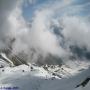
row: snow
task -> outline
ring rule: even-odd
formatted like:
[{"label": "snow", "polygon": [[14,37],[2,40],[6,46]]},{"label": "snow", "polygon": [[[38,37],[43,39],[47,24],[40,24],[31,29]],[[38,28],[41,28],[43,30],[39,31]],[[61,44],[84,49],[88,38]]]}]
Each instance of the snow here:
[{"label": "snow", "polygon": [[[0,69],[0,87],[18,87],[18,89],[16,90],[90,90],[90,83],[87,84],[86,87],[82,88],[84,87],[81,87],[75,88],[77,84],[81,83],[84,79],[90,75],[90,68],[87,69],[79,73],[67,78],[64,77],[60,79],[58,78],[53,78],[54,76],[43,68],[42,67],[34,66],[32,64],[33,69],[32,71],[30,67],[32,66],[20,65],[20,66],[14,67],[7,67]],[[2,72],[2,69],[4,69],[4,72]],[[23,71],[24,69],[24,73]]]},{"label": "snow", "polygon": [[2,65],[7,67],[8,66],[9,66],[6,62],[1,59],[0,60],[0,68]]},{"label": "snow", "polygon": [[90,81],[85,88],[82,90],[90,90]]},{"label": "snow", "polygon": [[[8,58],[5,53],[0,53],[1,56],[9,62],[10,65],[11,63],[11,66],[14,66],[13,62],[9,59]],[[4,60],[4,62],[5,62],[5,61]]]},{"label": "snow", "polygon": [[[10,88],[15,88],[15,87],[17,88],[13,90],[90,90],[90,81],[85,87],[79,86],[81,87],[76,88],[77,85],[83,82],[86,78],[90,76],[90,62],[86,62],[82,61],[82,62],[78,60],[79,61],[69,61],[68,60],[67,65],[62,65],[61,67],[57,65],[52,65],[50,66],[46,65],[47,67],[47,69],[43,68],[45,67],[43,66],[40,67],[34,64],[30,64],[29,62],[29,66],[23,64],[23,65],[16,66],[14,67],[10,67],[4,60],[0,59],[0,64],[5,66],[4,68],[0,68],[0,89],[3,90],[7,90],[7,89],[4,89],[8,87],[8,88],[12,87]],[[9,61],[11,63],[12,63],[7,57],[5,54],[1,54],[2,56],[3,57]],[[52,74],[54,73],[55,75]],[[11,89],[8,89],[8,90],[9,90]]]}]

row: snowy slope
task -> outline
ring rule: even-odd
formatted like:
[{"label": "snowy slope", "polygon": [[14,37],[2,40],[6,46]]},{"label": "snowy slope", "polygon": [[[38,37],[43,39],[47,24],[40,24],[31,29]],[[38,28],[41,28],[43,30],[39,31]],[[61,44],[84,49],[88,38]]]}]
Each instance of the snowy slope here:
[{"label": "snowy slope", "polygon": [[0,64],[5,66],[4,68],[0,68],[0,89],[4,90],[5,87],[8,88],[12,87],[10,88],[16,87],[16,89],[14,90],[90,90],[90,82],[84,87],[81,86],[76,88],[77,85],[83,82],[86,78],[90,76],[90,70],[89,65],[90,67],[90,62],[88,62],[82,61],[82,62],[78,60],[79,61],[69,61],[68,60],[67,65],[57,66],[59,65],[45,65],[40,67],[34,64],[30,64],[29,62],[29,66],[25,65],[21,65],[14,67],[10,67],[8,63],[4,60],[3,60],[4,58],[10,62],[10,64],[13,64],[7,57],[6,55],[2,53],[3,54],[1,54],[3,58],[1,59]]},{"label": "snowy slope", "polygon": [[1,65],[6,66],[14,66],[13,62],[7,57],[5,53],[0,53],[0,59],[1,63],[0,61],[0,67]]},{"label": "snowy slope", "polygon": [[[90,75],[90,68],[87,69],[82,71],[83,72],[79,73],[67,78],[60,78],[62,79],[55,77],[57,78],[53,78],[54,76],[50,73],[41,67],[30,65],[31,66],[21,65],[20,66],[14,67],[7,67],[0,69],[0,87],[18,87],[18,89],[16,90],[90,90],[90,88],[89,84],[90,86],[89,82],[87,86],[86,84],[86,88],[85,86],[84,88],[80,86],[81,87],[75,88],[77,84],[81,83],[82,81]],[[33,69],[30,68],[33,67]],[[5,71],[2,71],[3,70]]]}]

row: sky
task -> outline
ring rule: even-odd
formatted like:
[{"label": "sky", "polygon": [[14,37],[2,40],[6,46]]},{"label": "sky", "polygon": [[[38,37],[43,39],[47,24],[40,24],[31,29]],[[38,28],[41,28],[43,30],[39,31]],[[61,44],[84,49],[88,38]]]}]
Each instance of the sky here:
[{"label": "sky", "polygon": [[[35,12],[37,9],[41,9],[43,6],[47,6],[48,4],[49,8],[53,3],[53,7],[56,7],[56,5],[54,5],[55,3],[56,2],[60,4],[63,2],[66,3],[64,2],[69,2],[69,4],[63,7],[61,11],[57,11],[60,13],[58,14],[62,13],[62,15],[67,14],[72,15],[76,15],[80,16],[85,17],[90,15],[90,8],[89,10],[90,4],[90,0],[34,0],[34,3],[25,5],[23,7],[23,14],[24,18],[28,20],[29,19],[30,20],[33,16]],[[57,14],[56,15],[57,17]]]},{"label": "sky", "polygon": [[[31,61],[37,61],[40,56],[41,56],[44,58],[51,54],[52,55],[60,58],[66,61],[67,60],[68,60],[72,57],[75,59],[81,59],[79,60],[86,59],[90,59],[90,34],[90,9],[90,1],[88,0],[13,0],[15,1],[10,0],[6,1],[7,0],[0,0],[0,12],[1,10],[0,17],[0,49],[6,48],[10,48],[10,43],[12,48],[11,53],[11,55],[16,55],[23,52],[24,53],[27,55],[28,55],[28,60]],[[15,38],[14,42],[12,43],[13,38]],[[84,53],[79,53],[81,51]]]}]

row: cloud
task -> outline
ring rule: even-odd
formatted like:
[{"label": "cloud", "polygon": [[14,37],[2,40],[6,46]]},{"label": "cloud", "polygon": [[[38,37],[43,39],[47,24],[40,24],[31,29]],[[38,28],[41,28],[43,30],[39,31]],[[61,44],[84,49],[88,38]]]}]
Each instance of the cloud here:
[{"label": "cloud", "polygon": [[71,43],[75,45],[75,44],[79,46],[86,46],[89,50],[90,44],[89,38],[88,40],[90,34],[89,30],[90,26],[89,27],[89,22],[86,21],[81,18],[73,16],[71,17],[64,17],[63,20],[64,28],[62,33],[63,33],[64,36],[68,41],[69,39]]},{"label": "cloud", "polygon": [[4,38],[8,36],[8,33],[10,29],[10,25],[8,21],[8,16],[9,18],[10,13],[16,5],[17,1],[17,0],[12,1],[12,0],[7,1],[5,0],[0,0],[0,48],[5,47],[5,43],[4,45],[5,41],[4,43],[3,39],[6,39]]},{"label": "cloud", "polygon": [[[3,43],[3,38],[7,39],[14,38],[15,38],[15,40],[12,46],[12,55],[16,55],[22,52],[23,52],[28,55],[28,60],[30,61],[34,60],[36,62],[39,57],[39,55],[43,55],[41,56],[45,57],[50,54],[54,56],[56,56],[63,59],[67,59],[68,60],[70,56],[74,55],[70,48],[70,46],[76,45],[80,47],[81,47],[85,46],[89,51],[90,49],[90,40],[87,38],[90,38],[90,34],[89,27],[90,29],[89,22],[88,22],[82,18],[74,15],[75,16],[65,14],[65,15],[60,16],[64,9],[71,6],[72,0],[68,0],[68,1],[65,0],[61,2],[62,1],[56,1],[55,4],[50,4],[50,2],[47,6],[46,3],[43,8],[43,6],[39,8],[34,12],[34,16],[32,18],[32,22],[27,22],[23,16],[22,13],[23,12],[22,10],[24,2],[19,2],[17,1],[13,3],[12,0],[9,1],[11,1],[10,4],[3,0],[2,3],[3,3],[1,8],[0,6],[1,13],[2,12],[0,20],[0,27],[1,25],[0,34],[0,46],[1,48],[4,44],[5,48],[9,42],[4,41],[6,42]],[[58,35],[54,32],[55,31],[57,31]],[[59,13],[58,17],[57,18],[57,13]]]},{"label": "cloud", "polygon": [[8,22],[10,25],[8,34],[12,39],[14,36],[15,40],[15,41],[12,46],[12,55],[14,55],[18,54],[22,52],[24,52],[24,53],[29,55],[29,59],[30,59],[33,52],[31,49],[35,48],[36,53],[35,53],[33,58],[36,57],[35,59],[38,58],[38,55],[42,55],[44,58],[47,54],[51,54],[59,57],[63,57],[68,55],[68,51],[63,48],[59,45],[59,41],[57,37],[55,36],[50,27],[50,23],[53,17],[53,12],[47,9],[41,10],[37,10],[35,13],[35,17],[34,15],[33,20],[31,24],[31,27],[29,27],[27,20],[26,22],[22,15],[22,5],[20,4],[21,5],[17,6],[13,9],[8,17]]},{"label": "cloud", "polygon": [[[14,12],[14,14],[11,14],[10,18],[9,19],[11,22],[12,29],[11,30],[12,34],[16,39],[15,43],[13,45],[13,51],[11,52],[15,53],[18,53],[22,51],[24,51],[28,53],[28,49],[33,48],[37,49],[35,50],[41,49],[39,50],[43,51],[44,55],[46,52],[46,54],[50,53],[54,55],[62,56],[64,53],[66,56],[66,51],[62,48],[59,46],[59,43],[57,37],[50,31],[50,27],[49,25],[52,14],[52,12],[51,12],[47,10],[45,11],[40,11],[36,12],[35,16],[32,23],[32,27],[30,28],[27,26],[23,18],[21,18],[20,12],[18,16],[16,13],[18,12]],[[39,52],[38,50],[37,52]],[[42,52],[41,53],[42,55]]]},{"label": "cloud", "polygon": [[59,43],[57,37],[50,31],[50,27],[49,24],[52,17],[52,12],[51,12],[47,10],[43,11],[40,11],[36,13],[36,15],[32,24],[32,37],[36,39],[32,41],[36,41],[34,45],[36,45],[37,48],[37,46],[47,53],[49,53],[59,55],[61,56],[62,53],[65,53],[64,49],[62,49],[59,45]]}]

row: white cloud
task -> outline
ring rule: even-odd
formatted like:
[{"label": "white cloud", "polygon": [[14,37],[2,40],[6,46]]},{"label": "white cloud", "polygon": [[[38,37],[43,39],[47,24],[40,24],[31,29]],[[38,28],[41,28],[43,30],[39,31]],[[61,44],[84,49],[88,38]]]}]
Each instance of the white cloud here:
[{"label": "white cloud", "polygon": [[78,17],[72,16],[74,17],[64,17],[63,20],[64,27],[63,32],[64,37],[68,40],[70,40],[70,43],[74,45],[77,44],[75,45],[81,46],[79,47],[86,46],[90,51],[90,42],[89,38],[90,34],[89,27],[90,29],[89,22],[87,22],[84,20]]},{"label": "white cloud", "polygon": [[9,1],[4,0],[0,0],[0,48],[7,46],[5,45],[5,41],[4,43],[2,39],[6,39],[4,38],[7,37],[10,29],[10,25],[8,21],[8,18],[11,12],[18,2],[17,0],[11,1],[13,0],[7,0]]},{"label": "white cloud", "polygon": [[63,52],[65,54],[64,50],[59,46],[59,43],[57,38],[50,30],[49,24],[50,20],[52,17],[52,12],[51,12],[47,10],[44,11],[41,11],[37,12],[35,18],[34,17],[34,22],[32,24],[32,36],[34,40],[32,41],[36,41],[35,42],[34,46],[35,44],[37,48],[38,47],[45,51],[47,53],[49,53],[59,55],[61,56]]},{"label": "white cloud", "polygon": [[[0,33],[0,37],[4,36],[6,33],[10,38],[15,37],[16,39],[16,40],[13,45],[13,48],[12,53],[15,54],[16,54],[23,51],[28,54],[31,55],[31,48],[35,48],[37,52],[38,53],[42,54],[44,56],[49,53],[55,55],[59,56],[60,57],[66,57],[72,54],[70,51],[69,46],[75,44],[73,45],[86,46],[90,51],[90,42],[89,37],[90,39],[90,33],[89,29],[90,27],[88,22],[81,20],[82,19],[76,16],[65,16],[65,15],[56,19],[56,18],[54,18],[56,14],[56,12],[60,12],[62,9],[71,4],[72,1],[70,0],[67,1],[65,0],[61,3],[62,2],[57,2],[54,4],[53,5],[49,4],[42,8],[35,11],[35,13],[33,17],[33,20],[31,24],[31,27],[29,27],[27,23],[29,23],[23,18],[22,13],[22,6],[23,2],[16,2],[15,6],[13,8],[13,5],[9,7],[9,5],[5,4],[10,8],[5,8],[7,7],[3,6],[4,9],[1,9],[1,6],[0,9],[3,11],[0,19],[0,22],[2,19],[3,23],[1,27],[2,27]],[[53,32],[53,31],[50,27],[51,21],[52,21],[59,27],[59,26],[62,27],[63,30],[61,32],[60,29],[58,29],[62,34],[64,37],[65,44],[65,48],[64,49],[61,45],[60,47],[60,43],[62,43],[62,39],[61,37],[57,37]],[[35,58],[39,57],[38,56],[38,54],[36,54]],[[0,46],[4,46],[3,45],[2,41]],[[5,19],[3,16],[4,14],[6,17]],[[7,3],[6,1],[5,3]],[[55,19],[55,21],[53,20]],[[60,23],[59,21],[60,19]],[[52,6],[49,6],[50,5]]]},{"label": "white cloud", "polygon": [[71,0],[64,0],[62,1],[66,4],[69,4],[73,1]]}]

